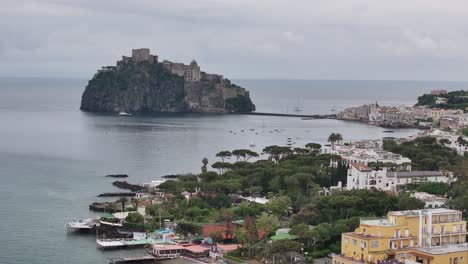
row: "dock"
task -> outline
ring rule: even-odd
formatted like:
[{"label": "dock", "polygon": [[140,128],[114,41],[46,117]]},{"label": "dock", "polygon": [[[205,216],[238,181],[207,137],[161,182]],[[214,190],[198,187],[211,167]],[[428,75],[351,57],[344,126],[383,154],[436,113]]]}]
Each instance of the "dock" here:
[{"label": "dock", "polygon": [[143,247],[147,245],[153,244],[159,241],[149,238],[139,239],[129,238],[116,238],[112,239],[98,239],[96,240],[96,244],[97,248],[105,250],[108,249],[114,249],[130,247]]},{"label": "dock", "polygon": [[336,114],[298,114],[278,113],[256,112],[239,112],[241,113],[236,113],[234,114],[247,115],[266,116],[270,116],[289,117],[298,117],[308,119],[337,119],[337,118]]},{"label": "dock", "polygon": [[155,263],[156,261],[155,257],[151,255],[147,254],[142,256],[129,257],[113,258],[109,259],[109,264],[115,264],[134,263]]}]

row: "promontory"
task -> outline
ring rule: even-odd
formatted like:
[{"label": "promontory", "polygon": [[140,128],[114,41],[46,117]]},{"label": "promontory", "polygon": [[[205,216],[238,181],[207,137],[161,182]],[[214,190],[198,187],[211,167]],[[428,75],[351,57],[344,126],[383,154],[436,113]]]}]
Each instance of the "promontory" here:
[{"label": "promontory", "polygon": [[146,48],[132,49],[132,57],[122,56],[122,60],[118,61],[116,66],[103,66],[88,83],[82,97],[80,110],[94,112],[126,112],[130,113],[159,112],[206,112],[217,113],[250,112],[255,111],[255,107],[250,98],[247,90],[232,83],[221,75],[215,74],[209,74],[202,71],[194,59],[188,66],[182,63],[176,63],[165,60],[161,62],[157,61],[159,56],[150,54],[150,50]]}]

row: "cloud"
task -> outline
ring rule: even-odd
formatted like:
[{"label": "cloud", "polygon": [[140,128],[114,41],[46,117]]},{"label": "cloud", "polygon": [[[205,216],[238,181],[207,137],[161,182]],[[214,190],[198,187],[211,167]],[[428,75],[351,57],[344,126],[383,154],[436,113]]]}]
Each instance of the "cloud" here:
[{"label": "cloud", "polygon": [[132,1],[116,0],[5,0],[0,7],[0,74],[4,76],[60,76],[90,78],[98,66],[112,64],[134,47],[149,47],[162,58],[175,61],[188,62],[195,57],[205,71],[221,73],[231,78],[265,78],[426,79],[467,80],[468,67],[468,3],[464,1],[414,0],[377,1],[369,0],[197,0],[136,0]]}]

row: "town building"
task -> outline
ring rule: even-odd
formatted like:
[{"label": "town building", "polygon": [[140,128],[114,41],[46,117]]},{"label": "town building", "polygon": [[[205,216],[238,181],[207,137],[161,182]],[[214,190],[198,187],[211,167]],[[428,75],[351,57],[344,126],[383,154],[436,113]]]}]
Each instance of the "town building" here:
[{"label": "town building", "polygon": [[432,95],[441,96],[439,95],[444,95],[448,93],[447,90],[432,90],[431,93]]},{"label": "town building", "polygon": [[421,182],[438,182],[449,183],[454,181],[452,174],[448,173],[444,174],[438,171],[388,171],[386,167],[379,170],[373,170],[364,163],[351,163],[348,170],[346,190],[361,189],[373,189],[397,192],[401,189],[401,187],[407,184]]},{"label": "town building", "polygon": [[[370,141],[366,142],[360,141],[347,145],[323,146],[321,150],[322,154],[333,154],[341,156],[342,161],[348,164],[355,163],[362,163],[368,165],[371,163],[392,163],[400,166],[407,170],[411,170],[411,159],[404,157],[399,154],[386,151],[381,149],[382,145],[382,141]],[[367,146],[372,147],[367,149]]]},{"label": "town building", "polygon": [[447,109],[435,108],[431,108],[428,113],[430,115],[427,117],[434,119],[432,120],[437,121],[441,118],[446,116],[455,115],[463,115],[463,110],[455,109]]},{"label": "town building", "polygon": [[413,264],[417,263],[430,264],[445,264],[466,263],[468,259],[468,246],[466,242],[466,221],[463,221],[461,211],[441,208],[431,209],[389,212],[386,218],[365,218],[361,219],[359,227],[352,232],[342,234],[341,245],[341,254],[333,255],[332,264],[379,263]]},{"label": "town building", "polygon": [[438,208],[445,207],[448,200],[447,198],[442,197],[424,192],[416,192],[411,194],[411,197],[413,197],[424,202],[425,202],[425,208]]}]

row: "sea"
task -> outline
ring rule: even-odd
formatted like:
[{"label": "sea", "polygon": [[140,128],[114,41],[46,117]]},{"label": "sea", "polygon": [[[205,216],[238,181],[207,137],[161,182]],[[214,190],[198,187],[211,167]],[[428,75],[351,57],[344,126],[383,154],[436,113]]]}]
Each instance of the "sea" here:
[{"label": "sea", "polygon": [[[388,135],[383,129],[362,123],[333,120],[306,120],[296,117],[209,114],[166,114],[124,117],[81,112],[79,108],[81,95],[87,83],[86,79],[0,78],[0,263],[7,264],[27,263],[42,264],[83,263],[95,264],[108,262],[108,258],[142,254],[141,250],[102,251],[96,248],[94,235],[67,235],[63,226],[67,221],[97,216],[88,210],[89,203],[101,200],[96,197],[99,193],[119,191],[110,184],[115,179],[103,177],[108,174],[124,173],[130,176],[127,180],[132,183],[143,183],[159,179],[163,175],[181,173],[198,173],[202,165],[201,160],[205,157],[212,163],[217,161],[215,154],[221,150],[231,150],[239,148],[251,148],[259,152],[267,145],[284,145],[289,137],[298,147],[310,142],[325,143],[330,132],[341,133],[345,141],[364,139],[378,139]],[[301,114],[325,114],[348,107],[374,102],[391,105],[413,105],[418,96],[433,89],[468,89],[468,83],[458,82],[386,81],[316,80],[235,80],[234,82],[248,89],[259,112],[294,113],[295,108],[303,109]],[[418,133],[413,129],[397,129],[390,136],[403,137]]]}]

